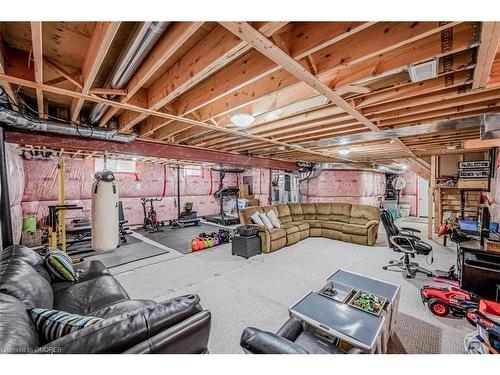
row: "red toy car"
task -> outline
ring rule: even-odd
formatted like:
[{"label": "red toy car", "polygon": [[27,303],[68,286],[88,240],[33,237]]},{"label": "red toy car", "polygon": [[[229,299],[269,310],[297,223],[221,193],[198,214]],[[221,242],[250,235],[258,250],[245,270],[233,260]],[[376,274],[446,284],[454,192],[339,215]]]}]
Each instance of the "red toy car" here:
[{"label": "red toy car", "polygon": [[451,313],[454,316],[462,317],[467,315],[478,308],[480,297],[470,292],[454,287],[442,287],[424,286],[421,290],[422,303],[426,304],[433,314],[442,317],[444,317]]}]

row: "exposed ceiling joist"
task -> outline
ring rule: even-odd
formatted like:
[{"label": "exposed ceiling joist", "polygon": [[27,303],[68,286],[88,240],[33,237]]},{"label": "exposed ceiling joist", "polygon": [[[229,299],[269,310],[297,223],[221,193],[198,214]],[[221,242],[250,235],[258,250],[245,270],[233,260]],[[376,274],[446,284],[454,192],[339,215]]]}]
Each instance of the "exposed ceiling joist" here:
[{"label": "exposed ceiling joist", "polygon": [[473,89],[477,89],[485,87],[488,81],[493,63],[500,41],[500,22],[483,22],[481,29],[481,43],[478,49],[476,67],[474,72],[473,85]]},{"label": "exposed ceiling joist", "polygon": [[[158,110],[212,74],[240,56],[249,50],[249,47],[224,29],[220,25],[211,31],[207,36],[184,56],[148,88],[148,108],[154,110]],[[125,132],[147,117],[148,115],[124,112],[120,119],[120,130]],[[260,27],[264,29],[269,36],[284,25],[281,21],[276,23],[265,24]]]},{"label": "exposed ceiling joist", "polygon": [[[14,103],[16,105],[18,104],[17,97],[15,94],[11,84],[2,80],[0,80],[0,86],[4,89],[6,93],[9,97]],[[5,60],[3,50],[3,44],[1,36],[0,37],[0,74],[6,74]]]},{"label": "exposed ceiling joist", "polygon": [[[121,23],[119,22],[97,22],[88,50],[84,63],[82,71],[83,79],[83,86],[80,92],[84,95],[88,94],[92,86],[100,68],[116,34]],[[79,114],[85,100],[80,98],[75,98],[72,103],[70,113],[71,121],[76,122],[79,120]]]},{"label": "exposed ceiling joist", "polygon": [[249,24],[245,22],[221,22],[221,24],[234,34],[249,44],[270,59],[282,67],[301,81],[305,83],[319,93],[323,95],[354,118],[362,123],[371,130],[379,130],[376,126],[353,107],[339,95],[322,82],[301,64],[283,51]]},{"label": "exposed ceiling joist", "polygon": [[[203,25],[203,22],[179,22],[169,26],[164,34],[155,45],[153,49],[146,58],[127,84],[127,95],[120,100],[125,103],[129,101],[144,85],[179,48]],[[105,114],[100,121],[101,126],[105,124],[119,111],[115,108],[110,108]]]},{"label": "exposed ceiling joist", "polygon": [[[42,31],[42,22],[30,22],[31,37],[32,43],[33,60],[34,64],[35,80],[38,83],[43,83],[43,54]],[[39,118],[44,118],[44,105],[43,92],[37,88],[36,95],[38,112]]]}]

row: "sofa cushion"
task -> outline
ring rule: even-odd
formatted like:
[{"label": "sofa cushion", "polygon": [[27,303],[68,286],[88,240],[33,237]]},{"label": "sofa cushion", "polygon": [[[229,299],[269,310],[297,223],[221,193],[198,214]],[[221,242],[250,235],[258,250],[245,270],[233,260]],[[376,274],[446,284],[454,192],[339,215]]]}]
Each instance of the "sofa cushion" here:
[{"label": "sofa cushion", "polygon": [[350,218],[349,223],[354,224],[365,225],[368,221],[373,220],[379,220],[379,208],[374,206],[362,205],[353,205],[351,209]]},{"label": "sofa cushion", "polygon": [[363,225],[353,224],[343,224],[341,229],[343,233],[358,235],[367,235],[367,227]]},{"label": "sofa cushion", "polygon": [[0,293],[0,347],[2,353],[27,353],[31,352],[40,345],[37,332],[27,310],[27,306],[16,298],[10,295]]},{"label": "sofa cushion", "polygon": [[284,224],[280,228],[285,230],[287,235],[299,232],[299,230],[298,226],[292,225],[290,223]]},{"label": "sofa cushion", "polygon": [[342,230],[342,226],[344,223],[333,221],[322,221],[321,224],[321,228],[326,229],[330,229],[340,231]]},{"label": "sofa cushion", "polygon": [[301,221],[295,221],[293,222],[287,223],[296,226],[299,228],[299,231],[309,230],[310,226],[307,222]]},{"label": "sofa cushion", "polygon": [[307,220],[315,220],[316,218],[316,207],[314,203],[303,203],[302,205],[301,203],[302,209],[302,211],[304,215],[304,219]]},{"label": "sofa cushion", "polygon": [[267,212],[266,215],[268,217],[272,224],[274,228],[280,228],[281,226],[280,220],[278,218],[276,214],[273,210],[271,210]]},{"label": "sofa cushion", "polygon": [[256,212],[261,213],[263,212],[262,208],[258,206],[253,206],[251,207],[242,209],[239,211],[240,221],[242,225],[246,225],[251,224],[253,223],[250,217]]},{"label": "sofa cushion", "polygon": [[[79,263],[74,264],[74,268],[77,275],[77,283],[84,282],[105,275],[111,275],[111,274],[101,261],[94,260],[90,261],[85,260]],[[58,281],[52,283],[52,287],[54,291],[67,288],[75,283],[65,281]]]},{"label": "sofa cushion", "polygon": [[313,220],[307,220],[306,218],[305,222],[308,223],[310,228],[321,228],[322,222],[323,221],[315,219]]},{"label": "sofa cushion", "polygon": [[281,223],[283,224],[291,222],[293,220],[291,216],[290,210],[287,204],[279,204],[275,206],[278,212],[278,219],[279,217]]},{"label": "sofa cushion", "polygon": [[50,342],[68,334],[92,325],[102,320],[101,318],[79,315],[57,310],[49,309],[34,308],[29,310],[32,319],[38,332],[39,336],[44,343]]},{"label": "sofa cushion", "polygon": [[259,225],[265,225],[260,216],[260,213],[256,211],[255,213],[250,216],[252,223]]},{"label": "sofa cushion", "polygon": [[73,264],[71,257],[64,252],[60,250],[54,249],[50,249],[45,257],[47,267],[55,280],[60,280],[74,282],[77,280],[77,275],[75,270]]},{"label": "sofa cushion", "polygon": [[30,308],[38,307],[47,308],[52,308],[54,296],[50,283],[31,266],[21,259],[15,257],[7,258],[0,262],[0,293],[8,294],[18,299]]},{"label": "sofa cushion", "polygon": [[31,266],[43,277],[50,283],[51,281],[51,277],[48,271],[45,267],[45,262],[43,257],[39,254],[33,250],[25,246],[21,245],[14,245],[6,248],[0,252],[0,262],[6,259],[13,257],[17,258],[22,260]]},{"label": "sofa cushion", "polygon": [[316,219],[322,220],[325,221],[330,219],[331,209],[331,204],[329,203],[316,203]]},{"label": "sofa cushion", "polygon": [[269,230],[274,228],[273,224],[272,223],[267,216],[267,214],[261,213],[259,213],[259,216],[265,227]]},{"label": "sofa cushion", "polygon": [[60,338],[48,344],[46,348],[53,347],[62,353],[119,353],[139,343],[147,340],[165,329],[181,322],[202,311],[197,294],[177,297],[163,302],[146,305],[142,308],[133,310],[101,321],[93,325]]},{"label": "sofa cushion", "polygon": [[350,218],[351,208],[352,205],[347,203],[332,203],[331,206],[331,214],[329,220],[331,221],[349,223]]},{"label": "sofa cushion", "polygon": [[129,299],[127,293],[114,277],[110,275],[103,275],[103,276],[80,283],[67,285],[68,287],[54,291],[54,309],[84,315],[88,315],[93,311],[98,310],[117,302]]},{"label": "sofa cushion", "polygon": [[280,228],[274,228],[269,231],[270,233],[270,235],[271,241],[285,237],[286,237],[286,232],[284,229]]},{"label": "sofa cushion", "polygon": [[138,310],[143,309],[147,307],[151,307],[157,303],[155,301],[149,300],[138,299],[136,300],[124,300],[94,311],[90,311],[90,315],[97,317],[104,318],[109,318]]},{"label": "sofa cushion", "polygon": [[302,204],[300,203],[288,203],[288,205],[293,221],[300,221],[304,219],[304,215],[302,209]]}]

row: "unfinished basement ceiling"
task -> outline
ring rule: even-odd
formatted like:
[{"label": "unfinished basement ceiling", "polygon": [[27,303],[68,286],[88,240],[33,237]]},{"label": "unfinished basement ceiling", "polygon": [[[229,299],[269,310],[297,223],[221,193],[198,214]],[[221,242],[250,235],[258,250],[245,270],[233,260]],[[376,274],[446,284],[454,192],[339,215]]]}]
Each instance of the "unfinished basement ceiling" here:
[{"label": "unfinished basement ceiling", "polygon": [[[479,138],[479,125],[462,129],[349,144],[349,155],[340,155],[341,145],[325,147],[323,141],[364,133],[472,117],[500,111],[500,55],[497,51],[500,38],[500,24],[493,22],[337,22],[171,22],[121,93],[101,90],[136,22],[2,22],[0,26],[2,50],[0,84],[25,96],[42,118],[49,112],[77,121],[84,118],[93,105],[114,93],[116,103],[103,118],[99,126],[108,126],[111,118],[122,133],[137,132],[141,139],[293,161],[345,161],[379,163],[410,159],[427,169],[430,155],[463,152],[463,141]],[[436,59],[437,77],[413,83],[408,73],[409,67]],[[238,112],[253,115],[256,120],[244,129],[232,124],[231,117]],[[85,97],[74,97],[73,93],[81,93]]]}]

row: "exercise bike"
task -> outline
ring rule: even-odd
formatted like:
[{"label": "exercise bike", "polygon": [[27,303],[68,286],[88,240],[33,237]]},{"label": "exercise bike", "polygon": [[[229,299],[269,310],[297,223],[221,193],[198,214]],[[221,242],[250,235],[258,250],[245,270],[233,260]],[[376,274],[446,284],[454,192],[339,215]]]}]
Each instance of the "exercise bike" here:
[{"label": "exercise bike", "polygon": [[[150,233],[158,232],[164,230],[159,228],[164,226],[164,221],[157,221],[157,214],[153,204],[154,201],[160,201],[163,199],[153,198],[140,198],[143,206],[144,220],[144,226],[143,224],[144,229],[148,229]],[[148,210],[146,209],[146,205],[149,201],[150,205]]]}]

